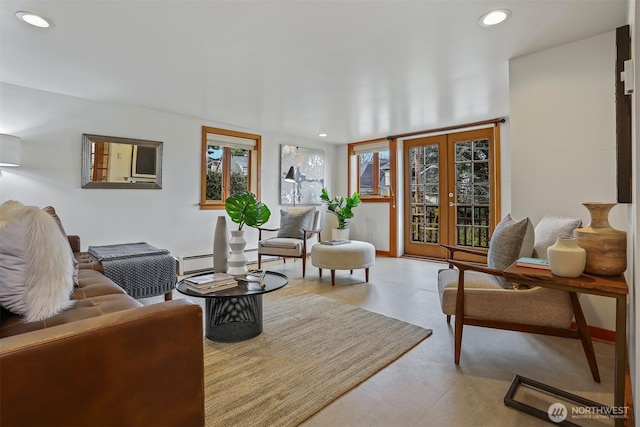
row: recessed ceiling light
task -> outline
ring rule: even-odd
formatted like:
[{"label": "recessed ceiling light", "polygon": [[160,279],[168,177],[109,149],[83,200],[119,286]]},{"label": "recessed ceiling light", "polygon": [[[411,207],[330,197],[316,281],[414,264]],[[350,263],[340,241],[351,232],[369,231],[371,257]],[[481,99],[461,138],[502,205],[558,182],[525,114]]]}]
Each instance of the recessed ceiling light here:
[{"label": "recessed ceiling light", "polygon": [[504,21],[511,15],[511,11],[507,9],[501,9],[488,12],[481,17],[479,22],[481,26],[489,27],[490,26],[496,25]]},{"label": "recessed ceiling light", "polygon": [[31,12],[20,11],[16,13],[17,18],[31,25],[41,28],[48,28],[53,26],[53,22],[46,18]]},{"label": "recessed ceiling light", "polygon": [[318,136],[321,137],[326,137],[329,136],[325,133],[319,133]]}]

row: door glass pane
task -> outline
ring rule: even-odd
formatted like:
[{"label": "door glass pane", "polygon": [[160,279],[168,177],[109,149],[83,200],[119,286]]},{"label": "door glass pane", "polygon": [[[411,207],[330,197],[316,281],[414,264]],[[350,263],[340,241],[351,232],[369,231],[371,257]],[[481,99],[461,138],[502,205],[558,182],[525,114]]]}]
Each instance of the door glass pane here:
[{"label": "door glass pane", "polygon": [[490,189],[489,156],[489,143],[487,139],[455,142],[456,204],[456,227],[457,245],[479,248],[488,248],[489,225]]},{"label": "door glass pane", "polygon": [[439,192],[440,188],[439,177],[439,150],[437,145],[427,145],[429,146],[414,147],[410,149],[409,157],[410,179],[410,238],[413,243],[439,243]]}]

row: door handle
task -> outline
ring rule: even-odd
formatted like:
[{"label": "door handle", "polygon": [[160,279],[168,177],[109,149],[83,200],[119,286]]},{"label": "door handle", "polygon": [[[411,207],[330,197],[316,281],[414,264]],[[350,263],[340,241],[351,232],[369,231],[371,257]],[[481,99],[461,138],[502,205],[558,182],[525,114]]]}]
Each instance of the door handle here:
[{"label": "door handle", "polygon": [[449,204],[450,207],[456,206],[456,203],[450,201]]}]

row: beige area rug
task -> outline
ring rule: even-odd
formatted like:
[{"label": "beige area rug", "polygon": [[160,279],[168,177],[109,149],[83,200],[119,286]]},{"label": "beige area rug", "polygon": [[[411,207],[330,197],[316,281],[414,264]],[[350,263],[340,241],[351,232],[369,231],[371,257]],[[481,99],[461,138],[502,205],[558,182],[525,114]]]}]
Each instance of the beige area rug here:
[{"label": "beige area rug", "polygon": [[263,297],[264,319],[264,332],[254,339],[232,344],[216,343],[205,339],[204,349],[206,426],[293,426],[297,425],[398,358],[430,335],[432,331],[329,299],[318,295],[305,293],[287,287]]}]

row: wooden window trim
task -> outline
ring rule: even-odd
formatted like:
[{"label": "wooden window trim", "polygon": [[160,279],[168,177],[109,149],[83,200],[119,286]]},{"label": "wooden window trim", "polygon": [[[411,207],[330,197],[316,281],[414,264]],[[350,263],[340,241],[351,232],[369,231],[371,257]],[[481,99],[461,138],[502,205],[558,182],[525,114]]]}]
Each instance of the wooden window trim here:
[{"label": "wooden window trim", "polygon": [[207,147],[208,149],[207,134],[209,133],[222,135],[255,140],[255,146],[253,150],[255,154],[250,155],[248,159],[248,164],[247,179],[249,190],[255,194],[259,200],[260,198],[261,135],[205,126],[202,126],[201,141],[201,179],[200,208],[204,210],[225,209],[225,201],[228,196],[229,198],[230,186],[229,180],[230,176],[231,161],[230,148],[224,147],[223,155],[222,200],[206,200],[206,182],[207,172],[206,168],[207,160]]},{"label": "wooden window trim", "polygon": [[[347,157],[347,166],[348,194],[353,194],[352,181],[352,164],[351,160],[355,155],[354,147],[360,145],[375,143],[385,141],[389,141],[390,183],[390,195],[384,197],[379,195],[375,196],[367,196],[361,197],[362,203],[388,203],[389,207],[389,252],[383,254],[393,257],[398,257],[398,243],[397,228],[398,224],[397,213],[397,200],[395,199],[397,192],[397,138],[386,138],[384,139],[377,139],[352,143],[348,144]],[[359,173],[356,174],[355,184],[359,190]],[[356,173],[360,166],[356,165]]]},{"label": "wooden window trim", "polygon": [[[384,196],[377,194],[364,195],[360,194],[360,198],[363,203],[380,203],[384,202],[391,203],[395,189],[390,185],[390,196]],[[349,160],[353,156],[357,157],[358,156],[355,151],[355,147],[358,146],[382,142],[383,141],[387,141],[387,139],[376,139],[374,140],[362,141],[348,144],[348,156]],[[373,171],[373,175],[374,189],[378,187],[379,176],[379,153],[375,151],[374,156],[373,163],[378,165]],[[360,165],[358,161],[356,161],[356,179],[355,190],[352,190],[351,185],[351,180],[349,177],[348,194],[351,194],[355,191],[359,191],[360,187]],[[348,160],[348,174],[351,178],[351,162]],[[395,157],[395,153],[391,154],[391,145],[390,148],[390,157],[389,161],[391,162],[391,156]]]}]

